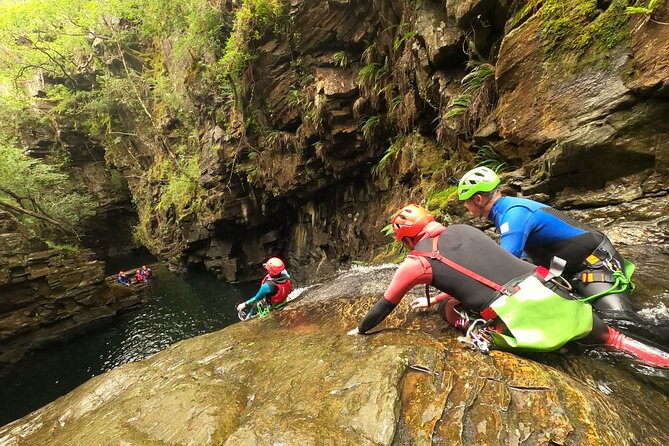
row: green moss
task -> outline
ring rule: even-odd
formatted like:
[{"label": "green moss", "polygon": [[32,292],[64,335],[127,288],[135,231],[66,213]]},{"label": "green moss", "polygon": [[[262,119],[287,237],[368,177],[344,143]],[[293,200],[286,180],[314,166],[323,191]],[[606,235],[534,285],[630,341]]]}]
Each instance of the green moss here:
[{"label": "green moss", "polygon": [[526,20],[528,16],[532,12],[533,6],[533,2],[529,2],[524,5],[514,15],[508,22],[509,29],[513,29],[517,27],[522,21]]},{"label": "green moss", "polygon": [[446,189],[428,193],[426,204],[426,208],[431,212],[435,214],[447,214],[446,209],[449,202],[457,197],[457,186],[451,186]]},{"label": "green moss", "polygon": [[114,190],[118,193],[124,192],[127,188],[125,180],[122,174],[119,170],[111,168],[110,171],[110,181]]},{"label": "green moss", "polygon": [[575,68],[600,61],[606,63],[609,50],[630,39],[630,30],[627,24],[627,17],[624,12],[628,4],[628,0],[614,0],[610,6],[604,11],[598,8],[596,0],[547,0],[542,3],[536,14],[536,18],[540,21],[541,37],[546,56],[550,59],[563,59],[568,65],[570,61]]},{"label": "green moss", "polygon": [[47,239],[46,243],[49,248],[54,249],[59,251],[70,252],[79,252],[80,250],[81,249],[77,246],[68,244],[61,244],[48,240]]},{"label": "green moss", "polygon": [[191,211],[191,207],[196,196],[199,176],[198,157],[197,155],[180,162],[176,170],[163,170],[163,173],[167,173],[165,180],[166,184],[161,189],[160,201],[156,207],[157,211],[165,211],[173,206],[178,216],[182,217]]}]

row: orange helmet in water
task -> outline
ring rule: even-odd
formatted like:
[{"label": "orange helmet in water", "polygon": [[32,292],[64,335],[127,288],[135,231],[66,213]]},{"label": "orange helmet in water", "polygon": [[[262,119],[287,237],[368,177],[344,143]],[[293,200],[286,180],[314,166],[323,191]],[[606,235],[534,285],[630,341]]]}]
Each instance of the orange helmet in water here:
[{"label": "orange helmet in water", "polygon": [[418,235],[427,224],[435,220],[431,213],[423,208],[414,204],[409,204],[394,214],[390,221],[397,241],[402,242],[405,237],[413,238]]},{"label": "orange helmet in water", "polygon": [[285,266],[282,260],[276,257],[271,258],[263,265],[270,275],[274,276],[279,274],[285,270]]}]

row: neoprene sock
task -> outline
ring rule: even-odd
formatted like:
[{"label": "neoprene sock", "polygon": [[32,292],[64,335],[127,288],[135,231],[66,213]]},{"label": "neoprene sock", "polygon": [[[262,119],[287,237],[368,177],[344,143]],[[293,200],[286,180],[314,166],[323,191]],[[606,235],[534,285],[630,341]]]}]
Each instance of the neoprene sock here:
[{"label": "neoprene sock", "polygon": [[647,345],[626,336],[611,327],[608,327],[609,335],[605,345],[617,351],[621,351],[633,355],[645,363],[652,366],[669,368],[669,354],[658,349]]}]

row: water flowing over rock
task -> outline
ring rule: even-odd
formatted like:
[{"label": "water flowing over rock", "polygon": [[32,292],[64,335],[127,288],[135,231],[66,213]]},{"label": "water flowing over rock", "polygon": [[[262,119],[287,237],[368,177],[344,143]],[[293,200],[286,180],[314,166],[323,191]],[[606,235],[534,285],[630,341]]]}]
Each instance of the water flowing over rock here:
[{"label": "water flowing over rock", "polygon": [[0,445],[28,445],[117,444],[196,445],[373,445],[560,444],[663,445],[669,440],[668,417],[666,395],[629,377],[629,371],[598,359],[561,353],[535,355],[533,360],[498,351],[486,356],[462,347],[455,339],[455,331],[447,327],[432,310],[412,312],[406,298],[375,335],[354,337],[344,335],[365,315],[395,271],[392,267],[352,270],[332,281],[309,288],[298,299],[265,320],[256,319],[179,343],[144,361],[128,364],[94,378],[62,398],[0,429]]}]

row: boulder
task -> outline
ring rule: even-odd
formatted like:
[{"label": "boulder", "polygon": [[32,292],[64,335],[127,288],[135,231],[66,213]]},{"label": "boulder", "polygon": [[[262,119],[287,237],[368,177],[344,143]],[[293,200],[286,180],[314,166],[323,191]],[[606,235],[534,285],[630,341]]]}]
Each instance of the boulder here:
[{"label": "boulder", "polygon": [[300,298],[269,317],[236,324],[214,333],[183,341],[141,362],[128,364],[96,377],[56,401],[0,429],[0,444],[7,445],[95,445],[122,444],[237,445],[409,445],[499,444],[568,445],[605,444],[628,445],[664,445],[669,441],[669,414],[666,410],[667,396],[601,359],[562,353],[535,355],[532,359],[497,351],[487,356],[463,347],[455,339],[456,331],[446,326],[433,311],[411,312],[406,299],[373,335],[349,337],[345,332],[356,325],[379,296],[395,270],[391,267],[350,270],[333,281],[305,290]]}]

